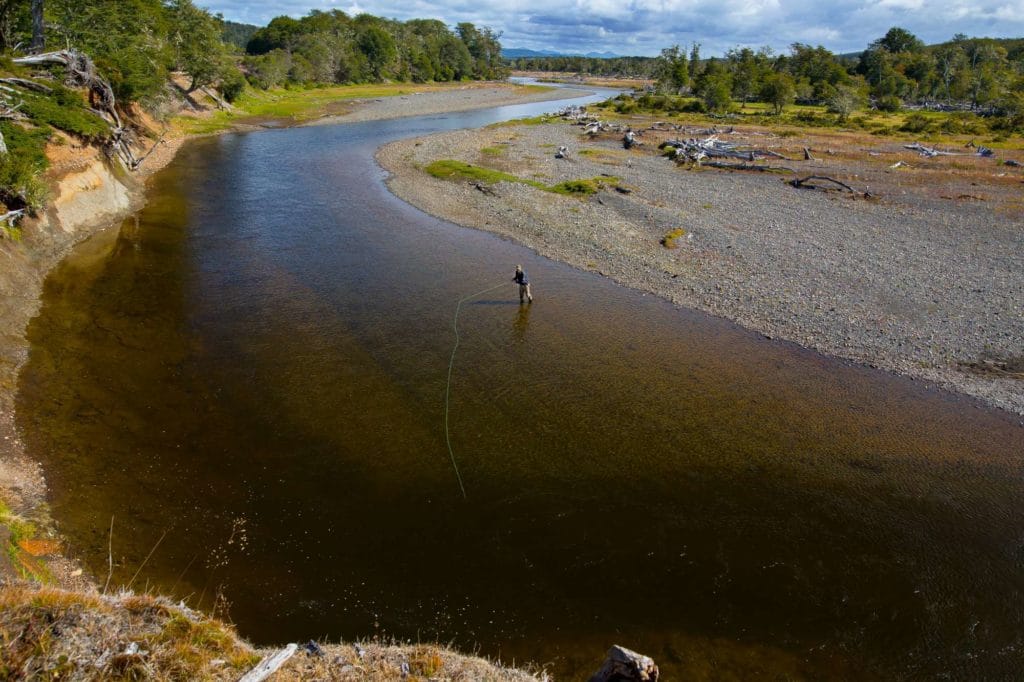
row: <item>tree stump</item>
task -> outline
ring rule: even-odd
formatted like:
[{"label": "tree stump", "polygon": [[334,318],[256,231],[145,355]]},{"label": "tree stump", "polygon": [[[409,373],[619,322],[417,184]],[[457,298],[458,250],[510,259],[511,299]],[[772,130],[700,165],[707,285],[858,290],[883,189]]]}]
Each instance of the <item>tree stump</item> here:
[{"label": "tree stump", "polygon": [[656,682],[659,678],[659,671],[657,666],[651,658],[617,645],[613,645],[609,651],[606,659],[601,669],[590,678],[589,682]]}]

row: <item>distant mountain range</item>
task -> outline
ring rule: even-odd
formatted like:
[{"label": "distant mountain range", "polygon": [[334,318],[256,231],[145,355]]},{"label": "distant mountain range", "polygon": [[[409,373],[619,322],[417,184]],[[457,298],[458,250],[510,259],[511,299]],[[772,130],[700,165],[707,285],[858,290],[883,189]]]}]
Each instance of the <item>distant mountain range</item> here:
[{"label": "distant mountain range", "polygon": [[520,48],[502,48],[502,56],[511,59],[523,57],[575,57],[580,56],[590,58],[600,58],[605,59],[616,58],[622,56],[617,54],[608,52],[590,52],[585,54],[579,53],[565,53],[554,51],[538,51]]}]

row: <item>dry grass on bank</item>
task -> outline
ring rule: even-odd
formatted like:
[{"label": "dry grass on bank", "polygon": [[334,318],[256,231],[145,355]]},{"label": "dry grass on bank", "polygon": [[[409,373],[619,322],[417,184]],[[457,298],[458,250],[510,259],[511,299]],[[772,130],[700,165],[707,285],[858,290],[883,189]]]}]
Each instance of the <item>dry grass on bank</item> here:
[{"label": "dry grass on bank", "polygon": [[[276,649],[256,649],[240,638],[230,625],[163,598],[126,592],[115,595],[70,591],[23,582],[0,583],[0,680],[237,680]],[[365,642],[354,644],[322,645],[311,643],[300,648],[270,680],[282,682],[305,680],[446,680],[524,682],[547,680],[547,676],[504,667],[478,657],[464,656],[444,647],[430,644],[389,644]]]},{"label": "dry grass on bank", "polygon": [[126,593],[115,595],[90,594],[20,583],[6,583],[0,589],[0,678],[16,680],[56,679],[65,680],[149,679],[156,680],[237,679],[260,660],[259,653],[239,639],[231,627],[164,598]]}]

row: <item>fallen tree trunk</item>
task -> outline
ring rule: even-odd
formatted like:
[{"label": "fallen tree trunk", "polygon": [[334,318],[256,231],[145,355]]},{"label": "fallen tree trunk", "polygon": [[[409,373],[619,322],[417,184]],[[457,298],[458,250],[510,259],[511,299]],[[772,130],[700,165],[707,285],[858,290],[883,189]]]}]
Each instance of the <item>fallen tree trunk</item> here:
[{"label": "fallen tree trunk", "polygon": [[860,194],[866,198],[873,196],[868,192],[859,193],[850,186],[833,178],[826,176],[819,176],[813,175],[802,178],[793,179],[788,182],[792,187],[800,189],[829,189],[810,182],[815,180],[819,181],[832,183],[845,190],[853,194]]},{"label": "fallen tree trunk", "polygon": [[752,171],[761,172],[786,172],[795,173],[795,169],[779,166],[762,166],[750,163],[735,163],[717,162],[713,161],[711,162],[701,163],[700,165],[709,167],[732,170]]}]

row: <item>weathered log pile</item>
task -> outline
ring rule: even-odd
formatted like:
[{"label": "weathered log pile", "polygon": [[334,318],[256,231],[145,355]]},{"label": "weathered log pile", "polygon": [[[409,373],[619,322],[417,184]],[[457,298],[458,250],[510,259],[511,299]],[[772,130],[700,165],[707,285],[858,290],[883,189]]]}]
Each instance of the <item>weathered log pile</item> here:
[{"label": "weathered log pile", "polygon": [[582,106],[567,106],[557,112],[557,116],[584,127],[584,134],[593,137],[601,133],[608,132],[621,132],[628,129],[621,124],[603,121],[587,111],[586,107]]},{"label": "weathered log pile", "polygon": [[768,157],[789,160],[788,158],[771,150],[754,148],[747,145],[741,145],[720,140],[717,133],[703,139],[691,138],[685,140],[677,139],[666,140],[659,145],[660,150],[672,149],[670,157],[680,162],[688,161],[698,163],[709,158],[713,159],[732,158],[750,162]]},{"label": "weathered log pile", "polygon": [[917,142],[909,145],[904,145],[904,148],[913,151],[917,151],[922,157],[933,158],[939,156],[964,156],[966,155],[984,157],[994,157],[995,154],[993,149],[983,146],[977,146],[974,153],[968,154],[958,152],[946,151],[933,147],[928,147]]}]

